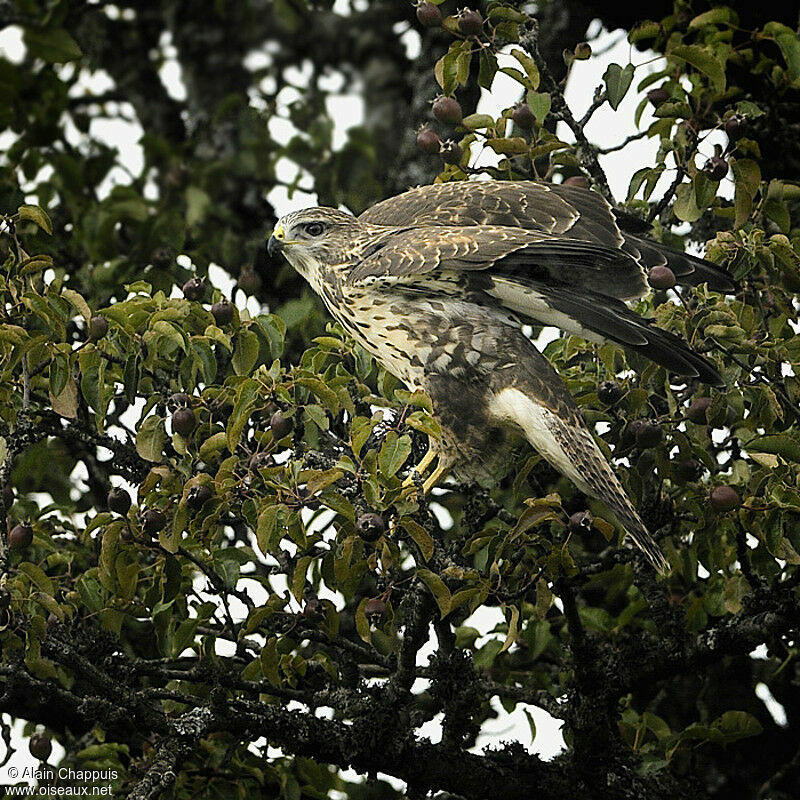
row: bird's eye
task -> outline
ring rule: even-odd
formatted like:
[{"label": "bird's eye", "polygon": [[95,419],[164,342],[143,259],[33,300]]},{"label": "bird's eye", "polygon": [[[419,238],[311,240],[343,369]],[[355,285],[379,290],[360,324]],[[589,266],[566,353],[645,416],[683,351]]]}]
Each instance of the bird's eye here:
[{"label": "bird's eye", "polygon": [[325,230],[325,226],[320,222],[312,222],[305,225],[305,231],[308,235],[316,237],[322,234]]}]

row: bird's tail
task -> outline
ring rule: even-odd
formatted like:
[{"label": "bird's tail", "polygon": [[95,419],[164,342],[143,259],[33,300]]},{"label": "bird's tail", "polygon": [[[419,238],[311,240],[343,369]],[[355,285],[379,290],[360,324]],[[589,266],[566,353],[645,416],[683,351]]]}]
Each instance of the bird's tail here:
[{"label": "bird's tail", "polygon": [[663,554],[634,507],[621,484],[590,433],[583,424],[576,407],[569,405],[570,419],[564,416],[564,408],[559,414],[516,386],[507,386],[494,394],[490,412],[495,416],[511,422],[521,428],[530,444],[551,464],[570,479],[586,494],[604,503],[623,526],[633,543],[642,550],[657,571],[663,574],[668,570],[668,564]]}]

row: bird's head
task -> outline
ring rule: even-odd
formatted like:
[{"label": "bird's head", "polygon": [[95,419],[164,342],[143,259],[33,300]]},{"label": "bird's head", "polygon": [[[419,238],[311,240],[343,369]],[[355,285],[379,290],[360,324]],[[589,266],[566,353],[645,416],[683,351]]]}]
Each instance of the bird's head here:
[{"label": "bird's head", "polygon": [[353,243],[360,226],[359,220],[349,214],[330,207],[314,207],[288,214],[279,219],[268,242],[267,248],[271,257],[281,252],[293,267],[315,287],[321,273],[348,265],[353,259]]}]

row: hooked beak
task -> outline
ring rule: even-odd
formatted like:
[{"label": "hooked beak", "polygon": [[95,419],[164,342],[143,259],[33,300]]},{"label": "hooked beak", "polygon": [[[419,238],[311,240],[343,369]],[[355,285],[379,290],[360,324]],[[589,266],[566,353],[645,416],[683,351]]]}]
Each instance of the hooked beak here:
[{"label": "hooked beak", "polygon": [[285,241],[285,232],[282,226],[278,225],[275,228],[267,243],[267,251],[270,257],[274,258],[277,254],[283,250]]}]

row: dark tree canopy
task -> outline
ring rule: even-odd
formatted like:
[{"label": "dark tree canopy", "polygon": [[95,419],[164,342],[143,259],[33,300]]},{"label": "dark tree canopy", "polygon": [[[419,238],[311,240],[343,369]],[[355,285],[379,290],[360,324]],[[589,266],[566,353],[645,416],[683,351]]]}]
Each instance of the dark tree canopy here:
[{"label": "dark tree canopy", "polygon": [[[489,2],[433,2],[292,0],[101,2],[0,2],[0,34],[22,34],[21,56],[0,53],[0,701],[2,737],[10,747],[10,721],[23,720],[32,753],[46,760],[50,738],[66,751],[57,766],[113,772],[113,792],[129,798],[300,797],[395,798],[399,779],[410,797],[795,799],[800,785],[800,597],[800,357],[796,294],[800,287],[800,42],[795,4],[656,3],[629,17],[625,4]],[[264,243],[281,210],[267,200],[299,188],[356,213],[415,184],[476,178],[529,178],[586,185],[610,198],[601,151],[585,132],[595,113],[637,95],[634,136],[659,143],[654,163],[630,163],[630,190],[621,207],[655,237],[676,247],[698,242],[738,280],[736,293],[659,289],[637,306],[715,362],[727,386],[678,383],[657,365],[565,335],[545,347],[672,566],[663,579],[623,544],[606,514],[528,449],[509,454],[509,476],[490,491],[452,484],[434,500],[402,491],[402,481],[439,432],[427,396],[410,392],[347,338],[287,264],[268,261]],[[595,59],[585,39],[593,18],[628,31],[631,61],[607,67],[585,117],[566,106],[563,90],[576,63]],[[474,747],[482,725],[500,709],[541,709],[562,722],[566,749],[550,762],[530,753],[528,733],[484,750]],[[500,68],[519,84],[519,101],[495,116],[475,111]],[[102,125],[123,121],[140,127],[141,167],[132,171]],[[342,93],[362,99],[365,117],[339,141],[329,101]],[[227,294],[213,282],[215,265],[237,282]],[[440,740],[419,734],[430,720],[440,721]],[[492,166],[475,166],[481,148],[497,154]],[[179,70],[181,93],[161,77]]]}]

